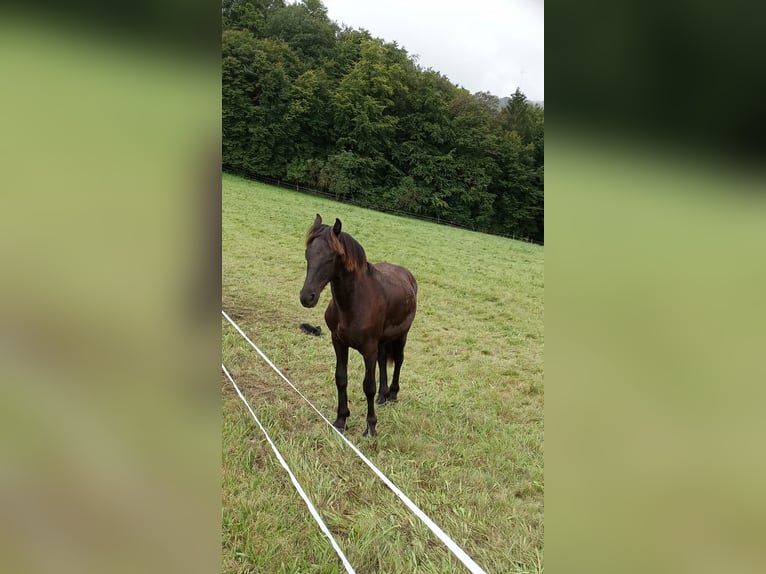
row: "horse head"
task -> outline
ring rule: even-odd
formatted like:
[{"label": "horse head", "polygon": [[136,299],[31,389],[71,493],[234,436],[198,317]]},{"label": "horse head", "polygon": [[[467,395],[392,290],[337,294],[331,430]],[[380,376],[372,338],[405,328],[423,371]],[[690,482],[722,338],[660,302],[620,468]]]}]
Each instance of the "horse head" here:
[{"label": "horse head", "polygon": [[321,293],[324,288],[338,272],[338,268],[344,254],[343,247],[339,240],[342,224],[338,218],[332,228],[322,224],[322,218],[318,213],[314,222],[307,234],[305,256],[307,264],[307,272],[303,287],[300,293],[300,300],[303,307],[311,308],[317,305]]}]

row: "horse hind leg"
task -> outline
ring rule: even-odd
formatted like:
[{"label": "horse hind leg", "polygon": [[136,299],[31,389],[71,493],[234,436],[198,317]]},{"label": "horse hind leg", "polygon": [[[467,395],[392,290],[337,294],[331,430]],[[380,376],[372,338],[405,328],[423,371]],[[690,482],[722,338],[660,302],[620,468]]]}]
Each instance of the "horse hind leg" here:
[{"label": "horse hind leg", "polygon": [[387,353],[386,344],[380,342],[379,346],[377,362],[378,362],[380,382],[379,383],[379,390],[377,402],[379,404],[384,404],[387,400],[389,393],[387,381],[387,371],[386,369],[389,358]]},{"label": "horse hind leg", "polygon": [[389,389],[388,398],[388,402],[396,402],[398,399],[400,371],[404,358],[404,349],[406,342],[406,336],[389,344],[389,358],[394,360],[394,370],[391,385]]}]

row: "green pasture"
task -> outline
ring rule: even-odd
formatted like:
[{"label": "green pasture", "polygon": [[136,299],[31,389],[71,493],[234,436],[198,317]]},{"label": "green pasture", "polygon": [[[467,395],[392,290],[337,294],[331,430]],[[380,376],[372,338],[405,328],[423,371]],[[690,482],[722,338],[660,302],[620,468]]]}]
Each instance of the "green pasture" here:
[{"label": "green pasture", "polygon": [[[304,237],[317,212],[330,224],[339,216],[345,229],[363,245],[371,262],[388,261],[408,267],[419,282],[418,311],[407,342],[398,403],[377,407],[378,437],[364,437],[366,402],[361,386],[363,367],[360,355],[352,350],[349,362],[349,410],[347,436],[406,494],[489,573],[543,571],[543,401],[543,286],[544,249],[540,246],[377,212],[223,175],[223,308],[301,391],[331,420],[335,417],[334,353],[322,315],[331,295],[327,287],[316,309],[303,309],[298,296],[305,276]],[[223,319],[222,359],[358,573],[465,572],[465,568]],[[223,572],[343,572],[340,563],[242,402],[222,373],[223,445],[222,476]],[[322,326],[322,336],[312,337],[298,330],[301,322]]]}]

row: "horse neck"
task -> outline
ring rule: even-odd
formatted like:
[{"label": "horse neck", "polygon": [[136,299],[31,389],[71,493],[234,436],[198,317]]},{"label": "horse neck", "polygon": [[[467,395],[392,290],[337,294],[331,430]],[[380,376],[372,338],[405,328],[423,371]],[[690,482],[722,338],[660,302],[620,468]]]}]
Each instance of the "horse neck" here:
[{"label": "horse neck", "polygon": [[361,275],[354,272],[350,272],[341,266],[330,283],[333,298],[342,312],[351,312],[355,294],[359,286]]}]

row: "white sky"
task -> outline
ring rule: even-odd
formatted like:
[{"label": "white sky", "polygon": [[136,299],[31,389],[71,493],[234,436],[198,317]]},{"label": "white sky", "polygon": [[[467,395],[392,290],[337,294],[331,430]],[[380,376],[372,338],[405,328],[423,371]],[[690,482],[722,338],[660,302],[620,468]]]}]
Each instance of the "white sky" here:
[{"label": "white sky", "polygon": [[471,92],[487,91],[499,97],[510,96],[518,86],[529,100],[544,101],[544,0],[476,0],[459,2],[454,0],[321,0],[327,8],[330,20],[358,29],[365,28],[374,36],[390,42],[395,41],[411,55],[417,55],[419,64],[424,68],[432,68]]}]

